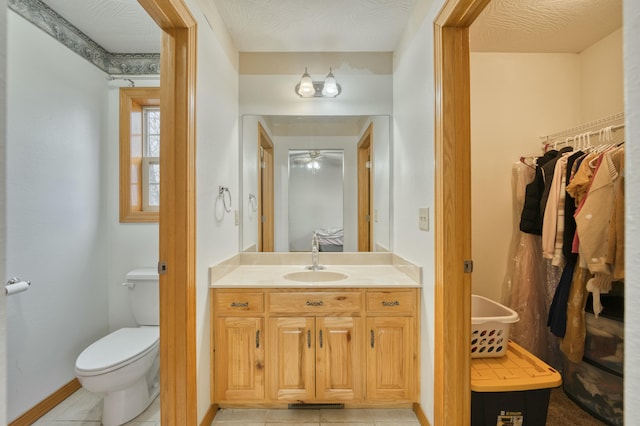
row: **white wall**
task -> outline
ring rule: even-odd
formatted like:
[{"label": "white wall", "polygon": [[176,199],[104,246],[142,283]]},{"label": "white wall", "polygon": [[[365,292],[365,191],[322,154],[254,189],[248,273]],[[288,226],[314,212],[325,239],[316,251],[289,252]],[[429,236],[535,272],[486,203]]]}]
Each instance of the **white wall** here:
[{"label": "white wall", "polygon": [[[625,240],[626,274],[625,299],[625,348],[624,409],[625,424],[634,425],[640,417],[640,406],[637,402],[640,394],[640,370],[637,366],[638,354],[640,350],[640,310],[636,309],[640,301],[640,263],[637,261],[640,257],[640,197],[627,197],[625,221],[626,225]],[[624,0],[624,83],[626,128],[626,164],[625,178],[628,195],[640,187],[640,102],[640,59],[640,3],[636,0]]]},{"label": "white wall", "polygon": [[[355,136],[274,136],[274,185],[276,196],[274,202],[275,230],[275,251],[289,251],[289,221],[288,217],[289,203],[288,170],[288,154],[290,149],[344,149],[344,198],[345,202],[343,206],[344,251],[357,251],[357,167],[349,167],[356,164],[356,150],[357,140]],[[309,250],[310,252],[311,239],[309,239]]]},{"label": "white wall", "polygon": [[471,71],[471,108],[472,220],[473,292],[500,301],[503,281],[506,270],[513,227],[511,175],[512,165],[519,161],[519,156],[538,155],[542,152],[540,136],[580,124],[580,104],[581,94],[579,57],[574,54],[492,53],[472,53],[470,65]]},{"label": "white wall", "polygon": [[107,256],[105,233],[105,204],[102,194],[106,178],[104,158],[105,152],[107,91],[104,73],[14,13],[8,12],[7,97],[8,101],[7,192],[7,275],[32,280],[31,289],[7,298],[8,349],[8,420],[14,419],[74,378],[74,364],[79,353],[90,343],[108,331]]},{"label": "white wall", "polygon": [[[295,67],[295,61],[288,61],[289,57],[275,56],[270,60],[269,56],[259,58],[266,67],[273,61],[280,61],[284,64],[276,70],[260,71],[260,67],[241,73],[239,97],[241,114],[278,115],[387,115],[392,113],[392,77],[390,70],[387,74],[377,61],[368,66],[359,62],[361,56],[357,54],[352,63],[346,56],[324,52],[320,55],[312,56],[313,64],[309,64],[309,73],[315,81],[322,80],[331,66],[338,83],[342,86],[342,93],[336,98],[322,98],[302,99],[293,90],[300,79],[305,67]],[[371,59],[379,61],[379,56]]]},{"label": "white wall", "polygon": [[411,31],[412,36],[402,42],[402,50],[397,52],[394,59],[393,100],[393,214],[393,252],[422,267],[420,362],[420,404],[429,420],[433,425],[434,395],[433,367],[434,357],[434,343],[435,243],[433,230],[421,233],[418,228],[418,209],[425,206],[430,209],[430,223],[433,223],[434,195],[434,107],[433,20],[445,0],[436,0],[427,9],[425,17],[421,24]]},{"label": "white wall", "polygon": [[[6,12],[7,8],[5,0],[0,0],[0,188],[4,188],[6,183],[6,106]],[[7,357],[6,338],[7,334],[6,323],[6,302],[4,293],[0,292],[0,424],[6,424],[7,398],[7,392],[6,361]],[[0,277],[6,277],[5,269],[6,253],[5,247],[6,239],[6,204],[5,191],[0,190]]]},{"label": "white wall", "polygon": [[[305,164],[299,162],[295,164],[289,163],[288,195],[289,227],[289,251],[310,251],[312,238],[314,231],[320,228],[331,228],[344,227],[350,230],[354,229],[354,223],[345,223],[343,215],[344,205],[348,201],[344,195],[343,160],[339,163],[335,160],[328,161],[321,156],[317,161],[319,169],[308,169]],[[307,150],[305,155],[311,152]]]},{"label": "white wall", "polygon": [[579,54],[581,73],[581,122],[588,122],[622,112],[624,107],[623,67],[622,46],[622,28],[616,31],[589,47]]},{"label": "white wall", "polygon": [[[107,136],[106,151],[107,173],[105,197],[106,203],[108,251],[107,258],[108,267],[107,278],[109,309],[109,330],[113,331],[123,327],[137,326],[131,310],[127,288],[121,285],[126,279],[127,272],[133,269],[144,267],[155,268],[158,262],[159,244],[159,234],[158,223],[119,223],[119,196],[120,192],[119,173],[119,86],[125,86],[126,82],[116,80],[108,84],[107,107]],[[143,79],[132,77],[137,87],[156,87],[160,84],[158,79]]]},{"label": "white wall", "polygon": [[196,149],[196,201],[197,207],[196,230],[196,313],[197,361],[198,423],[202,419],[210,406],[211,391],[210,386],[211,363],[210,354],[210,321],[208,275],[208,267],[238,253],[239,230],[234,221],[234,212],[224,212],[222,201],[218,197],[218,185],[229,187],[233,201],[233,210],[237,209],[239,197],[239,135],[238,74],[219,36],[215,31],[225,31],[224,27],[211,29],[208,22],[216,22],[215,18],[206,20],[202,13],[198,2],[188,1],[188,5],[198,24],[198,49],[196,111],[197,134]]},{"label": "white wall", "polygon": [[508,260],[512,225],[512,211],[511,166],[522,155],[536,155],[542,153],[539,137],[623,111],[622,32],[621,28],[578,54],[486,53],[471,53],[472,186],[472,246],[474,262],[473,291],[495,300],[501,300],[502,284]]},{"label": "white wall", "polygon": [[[260,215],[257,209],[257,201],[254,202],[253,207],[249,205],[249,194],[253,194],[257,199],[259,195],[258,192],[258,123],[261,123],[266,132],[273,141],[271,130],[264,117],[252,115],[246,115],[241,118],[241,152],[239,165],[242,176],[241,180],[242,192],[238,205],[242,219],[240,251],[256,250],[258,242],[258,222],[260,219]],[[254,206],[257,211],[252,211]]]}]

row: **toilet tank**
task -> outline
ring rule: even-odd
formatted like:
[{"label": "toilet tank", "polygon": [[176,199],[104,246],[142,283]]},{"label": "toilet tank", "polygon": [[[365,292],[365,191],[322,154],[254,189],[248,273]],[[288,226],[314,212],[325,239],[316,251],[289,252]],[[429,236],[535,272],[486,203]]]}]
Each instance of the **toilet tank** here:
[{"label": "toilet tank", "polygon": [[138,325],[159,325],[159,277],[156,269],[152,268],[138,268],[127,273],[126,278],[128,285],[129,296],[131,308],[135,319]]}]

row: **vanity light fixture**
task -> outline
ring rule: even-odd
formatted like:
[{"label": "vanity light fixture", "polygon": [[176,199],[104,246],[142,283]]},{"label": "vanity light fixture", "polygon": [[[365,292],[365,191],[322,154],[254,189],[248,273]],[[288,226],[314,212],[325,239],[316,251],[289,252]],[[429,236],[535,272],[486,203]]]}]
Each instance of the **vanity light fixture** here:
[{"label": "vanity light fixture", "polygon": [[337,97],[341,92],[341,86],[336,81],[331,68],[328,74],[323,81],[313,81],[311,77],[308,73],[306,66],[305,71],[301,78],[300,82],[295,87],[295,91],[299,96],[304,98],[321,97]]}]

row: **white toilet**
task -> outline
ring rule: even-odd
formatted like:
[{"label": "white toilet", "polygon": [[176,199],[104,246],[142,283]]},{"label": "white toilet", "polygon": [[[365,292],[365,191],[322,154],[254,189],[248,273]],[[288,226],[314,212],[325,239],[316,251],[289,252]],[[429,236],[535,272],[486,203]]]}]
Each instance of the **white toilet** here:
[{"label": "white toilet", "polygon": [[80,354],[75,365],[76,376],[84,388],[95,393],[104,394],[102,422],[104,426],[114,426],[124,424],[144,411],[159,394],[159,279],[156,269],[136,269],[127,274],[127,283],[132,312],[139,327],[119,329],[93,343]]}]

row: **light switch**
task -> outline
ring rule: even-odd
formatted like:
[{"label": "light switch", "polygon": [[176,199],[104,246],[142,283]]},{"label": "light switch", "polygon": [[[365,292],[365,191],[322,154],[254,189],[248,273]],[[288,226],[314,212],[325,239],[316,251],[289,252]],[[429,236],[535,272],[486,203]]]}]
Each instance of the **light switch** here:
[{"label": "light switch", "polygon": [[238,226],[239,226],[240,223],[239,210],[236,209],[234,212],[235,225]]},{"label": "light switch", "polygon": [[423,208],[419,208],[419,229],[423,231],[429,231],[429,208],[425,207]]}]

